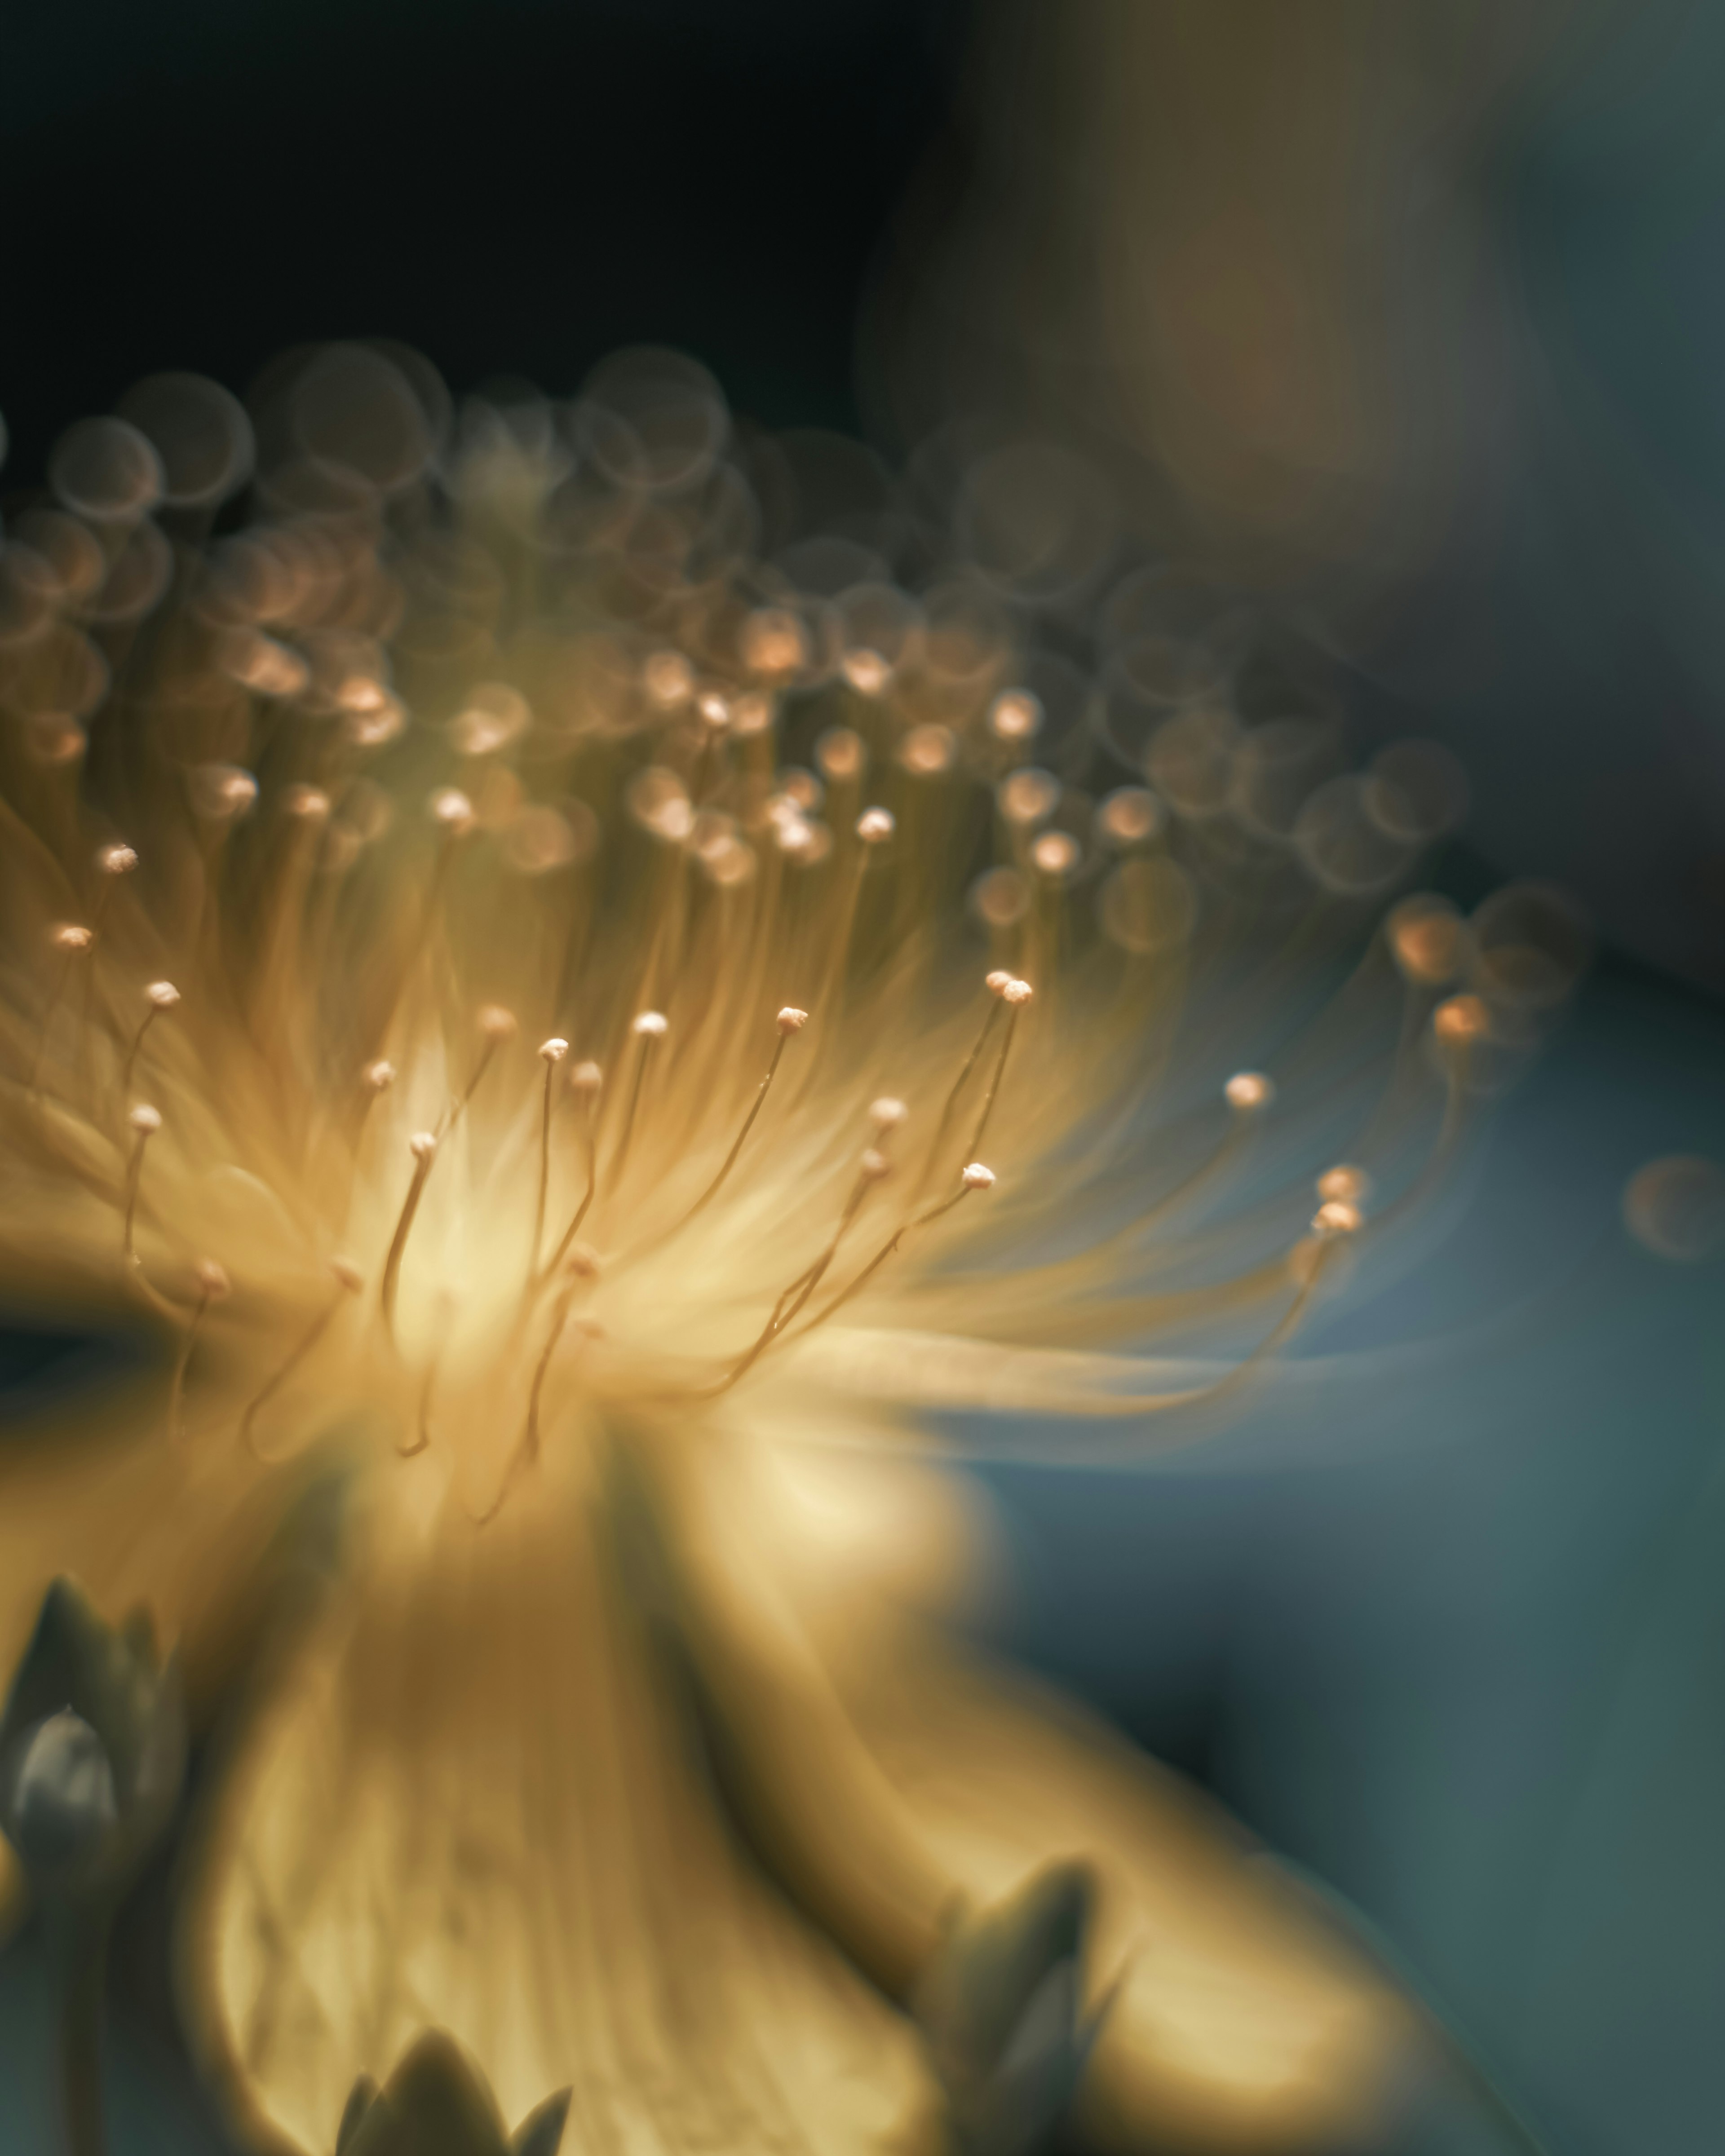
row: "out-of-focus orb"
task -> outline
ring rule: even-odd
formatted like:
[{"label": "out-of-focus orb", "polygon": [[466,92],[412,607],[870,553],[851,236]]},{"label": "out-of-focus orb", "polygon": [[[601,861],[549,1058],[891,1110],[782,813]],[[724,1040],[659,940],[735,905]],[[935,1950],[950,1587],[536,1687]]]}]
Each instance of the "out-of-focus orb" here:
[{"label": "out-of-focus orb", "polygon": [[1624,1191],[1623,1215],[1630,1233],[1655,1255],[1676,1262],[1697,1262],[1716,1254],[1725,1244],[1725,1168],[1702,1156],[1668,1156],[1648,1163],[1629,1178]]}]

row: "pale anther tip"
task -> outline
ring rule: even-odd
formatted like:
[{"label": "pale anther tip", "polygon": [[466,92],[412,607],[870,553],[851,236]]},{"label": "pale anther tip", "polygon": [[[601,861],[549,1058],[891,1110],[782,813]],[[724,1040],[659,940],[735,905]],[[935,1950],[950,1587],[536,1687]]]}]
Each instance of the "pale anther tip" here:
[{"label": "pale anther tip", "polygon": [[884,1179],[891,1171],[891,1163],[884,1153],[872,1147],[864,1151],[860,1162],[860,1172],[865,1181],[874,1182]]},{"label": "pale anther tip", "polygon": [[635,1035],[644,1038],[659,1038],[668,1032],[668,1020],[664,1014],[650,1010],[639,1014],[632,1022],[631,1030]]},{"label": "pale anther tip", "polygon": [[94,933],[89,927],[76,924],[61,924],[52,931],[50,939],[56,947],[69,952],[81,952],[90,948],[94,940]]},{"label": "pale anther tip", "polygon": [[1012,978],[999,992],[1002,1000],[1010,1006],[1020,1007],[1032,999],[1034,992],[1030,983],[1020,978]]},{"label": "pale anther tip", "polygon": [[428,1131],[420,1131],[411,1135],[408,1142],[409,1152],[416,1160],[423,1163],[429,1160],[435,1155],[439,1142],[437,1134]]},{"label": "pale anther tip", "polygon": [[517,1029],[517,1022],[513,1014],[504,1006],[488,1004],[481,1007],[477,1014],[477,1022],[481,1034],[490,1040],[501,1041],[512,1038]]},{"label": "pale anther tip", "polygon": [[993,1170],[979,1163],[972,1163],[963,1169],[961,1182],[966,1190],[990,1188],[993,1186],[997,1179]]},{"label": "pale anther tip", "polygon": [[570,1085],[578,1091],[596,1093],[602,1086],[604,1079],[602,1069],[598,1063],[590,1060],[583,1060],[577,1065],[571,1072]]},{"label": "pale anther tip", "polygon": [[855,829],[858,838],[866,844],[873,845],[883,843],[891,837],[896,829],[896,820],[891,813],[876,806],[865,811],[858,819]]},{"label": "pale anther tip", "polygon": [[787,1005],[778,1012],[776,1024],[780,1033],[788,1036],[798,1031],[808,1023],[809,1014],[806,1010]]},{"label": "pale anther tip", "polygon": [[452,834],[458,835],[470,829],[476,819],[475,811],[468,796],[458,788],[445,788],[435,790],[429,798],[428,807],[432,818]]},{"label": "pale anther tip", "polygon": [[205,1258],[198,1260],[194,1269],[195,1278],[200,1293],[205,1300],[220,1300],[231,1292],[231,1280],[225,1268],[212,1259]]},{"label": "pale anther tip", "polygon": [[985,986],[991,993],[998,998],[1003,996],[1014,978],[1008,969],[996,968],[985,976]]},{"label": "pale anther tip", "polygon": [[161,1129],[162,1119],[159,1111],[149,1104],[139,1103],[130,1108],[127,1119],[131,1128],[142,1137],[151,1136]]},{"label": "pale anther tip", "polygon": [[551,1036],[541,1044],[536,1052],[540,1058],[548,1064],[560,1063],[568,1053],[569,1045],[567,1040],[559,1036]]},{"label": "pale anther tip", "polygon": [[1363,1224],[1363,1216],[1358,1206],[1336,1199],[1321,1205],[1311,1223],[1312,1232],[1324,1240],[1356,1232]]},{"label": "pale anther tip", "polygon": [[1491,1014],[1483,999],[1474,994],[1462,994],[1449,998],[1437,1006],[1432,1019],[1434,1031],[1441,1040],[1461,1043],[1484,1037],[1491,1030]]},{"label": "pale anther tip", "polygon": [[145,991],[146,999],[157,1009],[168,1009],[177,1004],[181,999],[180,992],[173,983],[162,980],[149,983]]},{"label": "pale anther tip", "polygon": [[362,1074],[362,1082],[372,1091],[380,1093],[387,1090],[393,1082],[397,1074],[393,1065],[388,1059],[377,1059],[366,1065]]},{"label": "pale anther tip", "polygon": [[1266,1107],[1274,1100],[1276,1089],[1273,1081],[1262,1072],[1245,1071],[1235,1074],[1228,1080],[1224,1087],[1224,1096],[1230,1106],[1240,1111],[1254,1111]]},{"label": "pale anther tip", "polygon": [[96,856],[97,865],[103,874],[117,876],[130,873],[138,866],[138,855],[129,844],[117,843],[105,845],[99,849]]},{"label": "pale anther tip", "polygon": [[907,1118],[909,1111],[904,1101],[894,1097],[882,1096],[871,1103],[869,1111],[869,1119],[877,1132],[882,1132],[896,1127]]},{"label": "pale anther tip", "polygon": [[1323,1201],[1332,1201],[1354,1207],[1360,1206],[1369,1194],[1372,1179],[1368,1173],[1357,1165],[1343,1163],[1333,1166],[1317,1178],[1316,1186],[1318,1196]]}]

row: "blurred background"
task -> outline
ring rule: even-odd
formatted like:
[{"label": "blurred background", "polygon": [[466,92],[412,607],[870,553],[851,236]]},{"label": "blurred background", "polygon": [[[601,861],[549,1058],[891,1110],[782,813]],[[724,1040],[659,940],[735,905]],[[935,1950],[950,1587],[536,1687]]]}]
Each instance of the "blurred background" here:
[{"label": "blurred background", "polygon": [[[1449,871],[1464,897],[1507,873],[1558,879],[1590,911],[1602,955],[1565,1035],[1503,1109],[1470,1223],[1401,1304],[1385,1297],[1312,1353],[1450,1331],[1453,1350],[1341,1400],[1333,1442],[1280,1451],[1265,1430],[1140,1475],[989,1470],[1013,1583],[982,1622],[1223,1798],[1260,1835],[1351,1900],[1561,2152],[1689,2156],[1719,2138],[1717,2052],[1725,1948],[1725,1271],[1656,1255],[1620,1224],[1625,1178],[1656,1155],[1725,1155],[1725,13],[1676,0],[1072,0],[1040,8],[991,0],[92,0],[13,26],[0,88],[0,405],[11,434],[0,503],[26,501],[59,431],[155,369],[194,368],[240,388],[286,346],[382,334],[425,352],[458,393],[518,377],[561,397],[620,343],[678,345],[712,367],[737,409],[772,425],[858,430],[921,474],[972,470],[1008,440],[1046,444],[1038,518],[1008,534],[1025,552],[1169,552],[1271,603],[1338,690],[1359,743],[1412,732],[1447,742],[1468,767],[1474,807]],[[10,1337],[5,1413],[95,1367],[99,1345]],[[1503,2146],[1467,2115],[1432,2108],[1408,2123],[1408,2152]],[[29,1977],[3,1964],[2,2075],[28,2045]]]}]

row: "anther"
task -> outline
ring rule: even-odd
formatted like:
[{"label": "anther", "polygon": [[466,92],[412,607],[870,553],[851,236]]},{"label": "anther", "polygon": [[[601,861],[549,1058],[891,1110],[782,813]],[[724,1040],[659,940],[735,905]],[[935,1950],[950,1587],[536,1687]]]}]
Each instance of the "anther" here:
[{"label": "anther", "polygon": [[858,818],[855,826],[856,835],[864,844],[871,847],[883,844],[893,836],[896,822],[890,811],[876,807],[867,809]]},{"label": "anther", "polygon": [[397,1075],[395,1067],[388,1060],[379,1058],[365,1065],[361,1075],[361,1083],[372,1095],[380,1095],[392,1086]]},{"label": "anther", "polygon": [[428,810],[434,821],[442,828],[447,837],[453,839],[464,835],[473,829],[476,821],[476,814],[470,798],[458,788],[445,788],[434,790],[428,799]]},{"label": "anther", "polygon": [[100,873],[106,876],[116,878],[131,873],[137,868],[139,857],[133,848],[123,843],[114,843],[99,848],[96,856],[96,864]]},{"label": "anther", "polygon": [[1014,977],[1007,969],[995,969],[985,975],[985,985],[990,993],[997,998],[1004,996],[1005,991],[1013,983]]},{"label": "anther", "polygon": [[903,1100],[883,1096],[872,1102],[868,1111],[869,1121],[877,1137],[883,1137],[907,1120],[909,1111]]},{"label": "anther", "polygon": [[561,1037],[552,1036],[541,1044],[536,1052],[539,1057],[549,1065],[553,1065],[561,1062],[568,1053],[569,1043]]},{"label": "anther", "polygon": [[95,940],[94,931],[89,927],[75,924],[61,924],[52,930],[49,938],[54,947],[69,956],[85,952],[91,948]]},{"label": "anther", "polygon": [[1363,1215],[1357,1205],[1338,1199],[1329,1199],[1319,1207],[1311,1223],[1312,1232],[1321,1239],[1328,1240],[1358,1231],[1363,1224]]},{"label": "anther", "polygon": [[680,651],[667,649],[651,653],[642,667],[642,682],[649,700],[661,710],[675,710],[687,702],[693,692],[694,675],[689,661]]},{"label": "anther", "polygon": [[1440,1040],[1455,1045],[1465,1045],[1486,1036],[1490,1032],[1490,1013],[1484,1001],[1475,994],[1464,994],[1449,998],[1437,1006],[1432,1021],[1434,1033]]},{"label": "anther", "polygon": [[859,1174],[865,1182],[872,1183],[881,1181],[891,1173],[892,1163],[886,1155],[877,1148],[871,1147],[865,1150],[859,1160]]},{"label": "anther", "polygon": [[841,670],[848,684],[859,693],[868,697],[878,696],[890,683],[892,671],[891,665],[879,652],[866,647],[860,647],[846,652],[841,661]]},{"label": "anther", "polygon": [[329,818],[332,805],[330,797],[323,789],[310,784],[296,783],[286,788],[282,797],[282,806],[285,813],[295,820],[308,825],[321,824]]},{"label": "anther", "polygon": [[1350,1163],[1340,1163],[1326,1171],[1317,1178],[1316,1187],[1320,1199],[1353,1207],[1361,1206],[1370,1193],[1371,1178],[1367,1170]]},{"label": "anther", "polygon": [[788,1035],[800,1031],[808,1022],[809,1014],[807,1011],[795,1007],[787,1006],[780,1009],[777,1016],[776,1024],[781,1034]]},{"label": "anther", "polygon": [[1013,689],[997,696],[990,708],[988,719],[988,729],[997,740],[1019,747],[1029,742],[1041,727],[1043,712],[1039,699],[1024,689]]},{"label": "anther", "polygon": [[572,1090],[580,1094],[596,1095],[603,1085],[603,1074],[601,1067],[596,1061],[584,1060],[577,1064],[572,1070],[569,1082]]},{"label": "anther", "polygon": [[965,1166],[960,1181],[966,1190],[993,1188],[997,1179],[993,1171],[983,1163],[973,1162]]},{"label": "anther", "polygon": [[631,1022],[631,1031],[636,1037],[662,1038],[668,1032],[669,1020],[664,1014],[655,1011],[646,1011],[638,1014]]},{"label": "anther", "polygon": [[1274,1100],[1276,1091],[1274,1081],[1264,1073],[1243,1070],[1232,1075],[1224,1087],[1224,1097],[1230,1106],[1240,1112],[1253,1112],[1267,1107]]}]

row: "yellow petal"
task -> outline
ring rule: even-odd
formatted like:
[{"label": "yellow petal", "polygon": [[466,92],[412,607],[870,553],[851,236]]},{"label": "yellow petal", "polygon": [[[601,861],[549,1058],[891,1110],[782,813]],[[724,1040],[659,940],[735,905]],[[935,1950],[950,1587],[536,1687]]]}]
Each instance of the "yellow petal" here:
[{"label": "yellow petal", "polygon": [[[416,1516],[388,1500],[377,1507],[352,1597],[333,1609],[254,1731],[223,1799],[193,1894],[189,1961],[208,2062],[239,2108],[316,2149],[330,2145],[349,2087],[362,2071],[382,2076],[421,2027],[444,2027],[483,2065],[506,2116],[517,2117],[552,2087],[572,2083],[571,2146],[747,2153],[788,2139],[815,2152],[933,2147],[936,2102],[915,2035],[762,1881],[724,1825],[643,1617],[620,1589],[576,1469],[541,1476],[481,1528],[449,1492]],[[403,1472],[435,1471],[435,1452]]]}]

